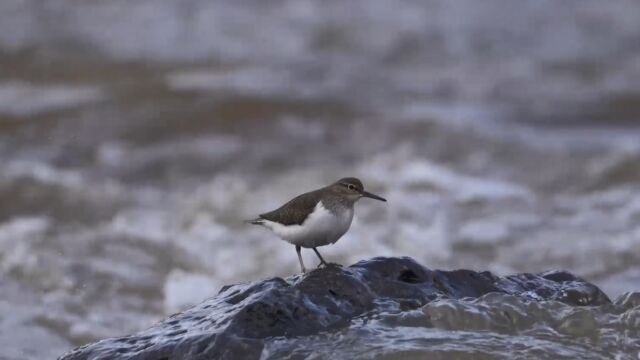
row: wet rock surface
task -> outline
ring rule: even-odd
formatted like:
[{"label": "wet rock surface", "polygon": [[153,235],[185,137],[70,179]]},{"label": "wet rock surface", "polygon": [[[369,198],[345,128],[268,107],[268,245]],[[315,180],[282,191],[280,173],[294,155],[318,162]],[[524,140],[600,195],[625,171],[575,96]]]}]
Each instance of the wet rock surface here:
[{"label": "wet rock surface", "polygon": [[[561,309],[568,319],[556,325],[561,331],[564,327],[572,331],[571,323],[588,321],[598,326],[596,316],[582,316],[573,310],[615,306],[605,294],[595,286],[567,272],[555,271],[534,275],[526,273],[500,277],[488,272],[465,270],[448,271],[430,270],[410,258],[375,258],[359,262],[349,267],[334,265],[284,279],[274,278],[252,283],[226,286],[215,296],[183,312],[174,315],[148,329],[129,336],[104,340],[78,348],[62,356],[61,360],[104,359],[178,359],[293,358],[314,354],[313,343],[330,343],[337,333],[346,341],[336,340],[335,346],[319,347],[315,354],[321,356],[354,356],[338,350],[343,346],[356,351],[368,348],[362,343],[344,343],[357,332],[358,341],[368,341],[361,333],[366,328],[383,330],[369,336],[371,341],[396,327],[439,328],[464,331],[465,327],[450,321],[463,314],[470,330],[484,330],[507,334],[519,333],[535,327],[537,311],[544,303],[553,304],[552,309]],[[491,303],[508,304],[508,311],[496,311],[496,317],[492,317]],[[627,294],[620,302],[627,305],[634,296]],[[369,357],[385,355],[372,350]],[[339,353],[326,353],[330,348]],[[582,326],[584,332],[590,328]]]}]

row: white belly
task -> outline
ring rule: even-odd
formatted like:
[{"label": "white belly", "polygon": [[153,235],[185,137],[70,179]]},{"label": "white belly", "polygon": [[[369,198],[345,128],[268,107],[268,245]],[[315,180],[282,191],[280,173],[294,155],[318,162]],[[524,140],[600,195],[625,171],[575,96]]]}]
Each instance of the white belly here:
[{"label": "white belly", "polygon": [[345,209],[337,215],[331,212],[324,207],[322,202],[318,202],[311,215],[306,219],[302,225],[291,225],[287,226],[271,221],[265,220],[263,224],[284,240],[292,244],[308,248],[326,245],[334,243],[349,229],[353,218],[353,208]]}]

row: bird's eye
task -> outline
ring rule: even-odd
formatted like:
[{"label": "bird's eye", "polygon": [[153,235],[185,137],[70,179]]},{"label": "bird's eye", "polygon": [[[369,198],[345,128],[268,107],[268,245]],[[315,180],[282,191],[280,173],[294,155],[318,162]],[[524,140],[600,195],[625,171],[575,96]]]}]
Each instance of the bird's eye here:
[{"label": "bird's eye", "polygon": [[351,184],[349,184],[348,187],[349,190],[355,190],[355,186]]}]

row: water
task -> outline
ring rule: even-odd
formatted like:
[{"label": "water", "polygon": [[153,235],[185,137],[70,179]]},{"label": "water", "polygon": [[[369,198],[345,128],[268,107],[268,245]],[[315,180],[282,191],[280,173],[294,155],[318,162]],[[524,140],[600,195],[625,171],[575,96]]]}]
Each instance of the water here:
[{"label": "water", "polygon": [[[6,359],[51,359],[72,347],[104,337],[134,332],[217,291],[224,284],[295,273],[298,267],[294,249],[261,229],[243,225],[242,220],[277,206],[294,194],[316,188],[344,176],[359,176],[368,189],[390,200],[386,205],[362,200],[351,231],[336,244],[321,250],[327,260],[348,264],[367,257],[409,255],[432,268],[470,268],[505,273],[565,268],[598,284],[613,298],[640,287],[640,202],[638,184],[640,96],[640,7],[636,1],[534,1],[515,4],[507,1],[381,1],[323,2],[301,1],[247,2],[190,0],[83,2],[26,0],[0,3],[0,346]],[[389,334],[382,324],[366,341],[419,344],[406,339],[467,339],[441,353],[466,351],[473,356],[494,350],[515,349],[528,335],[511,338],[491,329],[477,334],[464,334],[464,329],[428,327]],[[558,343],[535,344],[564,356]],[[636,356],[636,339],[619,356]],[[617,343],[604,336],[598,346],[615,347]],[[346,337],[369,331],[354,325]],[[313,254],[305,254],[305,263],[314,264]],[[567,342],[582,338],[568,331]],[[556,329],[540,319],[540,329]]]},{"label": "water", "polygon": [[375,318],[362,318],[347,329],[301,339],[276,338],[268,342],[262,356],[269,359],[290,358],[325,358],[338,357],[372,359],[452,359],[621,359],[634,358],[640,345],[637,336],[637,294],[623,297],[614,305],[588,309],[571,307],[555,301],[532,302],[524,301],[510,295],[492,293],[473,300],[435,300],[421,309],[400,313],[383,314]]}]

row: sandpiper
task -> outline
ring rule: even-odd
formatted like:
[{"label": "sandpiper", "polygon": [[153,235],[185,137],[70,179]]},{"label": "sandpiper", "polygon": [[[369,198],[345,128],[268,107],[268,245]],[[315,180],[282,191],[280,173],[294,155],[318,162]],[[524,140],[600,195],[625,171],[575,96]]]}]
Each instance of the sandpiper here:
[{"label": "sandpiper", "polygon": [[364,191],[363,184],[359,179],[352,177],[345,177],[334,183],[319,189],[299,195],[277,209],[260,215],[255,219],[246,222],[253,224],[261,225],[269,229],[285,241],[295,245],[302,272],[306,271],[301,255],[301,247],[312,248],[320,260],[319,266],[327,264],[316,248],[322,246],[335,243],[346,233],[352,222],[354,211],[354,205],[362,196],[382,201],[387,201],[380,196]]}]

